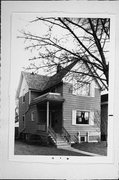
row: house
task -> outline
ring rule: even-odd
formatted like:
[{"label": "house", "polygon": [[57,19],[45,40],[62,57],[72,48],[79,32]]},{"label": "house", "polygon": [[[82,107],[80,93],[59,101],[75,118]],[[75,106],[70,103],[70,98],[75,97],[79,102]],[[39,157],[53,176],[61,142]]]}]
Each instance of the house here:
[{"label": "house", "polygon": [[33,138],[31,137],[38,136],[43,141],[50,141],[57,145],[65,144],[64,145],[76,142],[96,142],[100,140],[100,116],[99,118],[100,110],[100,89],[97,83],[94,78],[90,83],[81,82],[77,82],[78,84],[80,83],[84,84],[80,88],[74,89],[72,84],[64,81],[64,78],[71,69],[75,66],[77,62],[75,61],[69,64],[66,68],[62,68],[58,70],[56,74],[50,77],[26,72],[21,72],[21,75],[16,97],[19,99],[19,133],[23,135],[28,140]]},{"label": "house", "polygon": [[19,108],[17,106],[15,109],[15,138],[16,140],[19,136],[19,117],[18,112],[19,114]]},{"label": "house", "polygon": [[108,117],[108,94],[104,94],[102,95],[101,96],[101,139],[102,141],[106,141],[107,139],[107,131]]}]

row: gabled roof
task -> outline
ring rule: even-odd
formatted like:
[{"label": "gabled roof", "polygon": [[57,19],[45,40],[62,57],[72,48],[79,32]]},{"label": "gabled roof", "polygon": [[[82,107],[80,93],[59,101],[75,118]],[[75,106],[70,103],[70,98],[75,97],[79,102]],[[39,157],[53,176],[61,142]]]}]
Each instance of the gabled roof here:
[{"label": "gabled roof", "polygon": [[16,97],[19,97],[20,90],[23,79],[24,77],[25,79],[29,89],[33,90],[42,91],[46,90],[60,83],[65,76],[73,67],[77,62],[78,61],[74,61],[71,63],[66,67],[62,69],[61,70],[61,71],[52,76],[47,76],[31,73],[22,71],[21,74],[19,85],[17,90]]},{"label": "gabled roof", "polygon": [[50,77],[42,75],[32,73],[26,72],[22,72],[23,75],[28,85],[29,89],[34,89],[35,90],[42,91],[46,85],[50,78]]},{"label": "gabled roof", "polygon": [[61,71],[52,76],[45,76],[37,74],[30,73],[26,72],[22,72],[23,76],[24,76],[29,87],[31,89],[42,91],[46,90],[60,83],[65,76],[73,67],[77,62],[78,61],[74,61],[71,63],[66,67],[62,69],[61,70]]},{"label": "gabled roof", "polygon": [[16,94],[16,98],[18,98],[20,93],[21,88],[23,80],[24,78],[28,87],[28,89],[40,91],[42,91],[47,82],[48,82],[49,78],[48,76],[45,76],[31,73],[22,71],[21,74],[20,78],[19,83]]},{"label": "gabled roof", "polygon": [[62,80],[71,69],[75,66],[78,61],[79,60],[75,60],[66,67],[60,70],[59,72],[52,76],[47,76],[31,73],[27,72],[23,72],[22,70],[21,75],[19,86],[17,90],[17,94],[16,96],[18,97],[20,92],[20,88],[22,83],[23,78],[25,78],[27,84],[29,89],[34,90],[36,90],[40,92],[43,91],[48,90],[50,88],[55,86],[61,82]]}]

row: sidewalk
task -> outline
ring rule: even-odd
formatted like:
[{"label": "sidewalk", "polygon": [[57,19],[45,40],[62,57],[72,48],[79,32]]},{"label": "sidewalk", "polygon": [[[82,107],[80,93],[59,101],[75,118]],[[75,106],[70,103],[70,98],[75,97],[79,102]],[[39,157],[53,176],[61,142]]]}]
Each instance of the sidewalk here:
[{"label": "sidewalk", "polygon": [[87,152],[73,148],[74,147],[62,147],[61,149],[67,150],[79,153],[84,154],[85,157],[85,155],[92,156],[101,156],[101,155],[93,153]]}]

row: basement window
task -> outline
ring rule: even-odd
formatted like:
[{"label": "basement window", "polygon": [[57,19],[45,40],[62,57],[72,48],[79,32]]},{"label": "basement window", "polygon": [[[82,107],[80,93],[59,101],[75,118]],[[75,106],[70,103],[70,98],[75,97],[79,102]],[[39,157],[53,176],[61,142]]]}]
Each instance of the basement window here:
[{"label": "basement window", "polygon": [[81,136],[80,140],[81,142],[85,142],[85,136]]}]

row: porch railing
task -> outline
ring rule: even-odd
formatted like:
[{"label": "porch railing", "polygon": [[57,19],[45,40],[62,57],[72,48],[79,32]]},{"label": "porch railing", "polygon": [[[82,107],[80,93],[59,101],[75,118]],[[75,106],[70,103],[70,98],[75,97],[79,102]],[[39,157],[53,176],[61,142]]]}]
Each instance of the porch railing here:
[{"label": "porch railing", "polygon": [[70,135],[64,127],[62,127],[62,134],[63,136],[67,141],[70,145],[71,143],[71,136]]},{"label": "porch railing", "polygon": [[49,134],[52,138],[55,143],[57,143],[57,136],[54,130],[50,127],[48,127],[48,132]]}]

